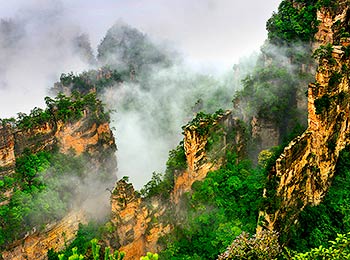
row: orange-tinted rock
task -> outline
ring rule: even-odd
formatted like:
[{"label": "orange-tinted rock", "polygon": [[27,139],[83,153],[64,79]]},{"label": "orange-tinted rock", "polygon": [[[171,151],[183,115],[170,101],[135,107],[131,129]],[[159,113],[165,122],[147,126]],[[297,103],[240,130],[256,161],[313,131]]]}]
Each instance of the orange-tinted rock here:
[{"label": "orange-tinted rock", "polygon": [[[180,199],[183,194],[191,191],[191,187],[194,182],[203,180],[207,175],[209,171],[219,168],[222,163],[226,149],[234,150],[240,155],[244,155],[245,141],[244,129],[236,118],[235,119],[229,111],[210,123],[202,121],[199,127],[209,127],[209,132],[204,134],[195,126],[189,125],[184,128],[184,147],[187,164],[187,169],[181,172],[176,173],[173,190],[171,192],[169,199],[161,199],[156,196],[151,198],[143,199],[135,192],[132,185],[121,179],[117,184],[111,198],[112,216],[112,222],[116,229],[116,239],[118,243],[117,249],[126,252],[126,259],[138,259],[149,251],[152,252],[158,252],[163,248],[158,239],[172,231],[172,227],[166,219],[166,214],[170,212],[176,213],[176,209],[179,205]],[[220,140],[217,147],[209,149],[207,145],[209,136],[212,131],[220,135]],[[235,136],[230,132],[235,131]]]},{"label": "orange-tinted rock", "polygon": [[[275,185],[276,193],[271,199],[274,204],[269,205],[260,215],[263,225],[259,227],[258,232],[262,227],[279,232],[288,232],[289,227],[297,221],[299,214],[307,204],[316,205],[320,203],[330,187],[340,151],[350,144],[350,139],[348,134],[350,130],[350,115],[349,78],[341,72],[343,65],[350,66],[349,57],[344,56],[341,46],[334,46],[332,54],[334,62],[322,60],[316,74],[316,83],[309,86],[308,93],[308,128],[304,134],[294,140],[286,147],[269,174],[270,183]],[[338,9],[338,14],[323,8],[318,14],[320,21],[319,31],[316,37],[320,44],[333,43],[333,33],[332,26],[338,19],[341,23],[349,19],[348,6]],[[341,73],[341,80],[337,83],[329,84],[331,78],[334,73]],[[269,191],[265,189],[265,196],[269,197]],[[327,102],[318,102],[322,99]]]},{"label": "orange-tinted rock", "polygon": [[69,244],[75,237],[79,227],[79,223],[86,223],[86,220],[82,212],[74,212],[69,214],[60,221],[56,223],[51,224],[46,227],[44,231],[40,232],[35,231],[31,234],[27,234],[27,236],[23,239],[14,243],[7,251],[1,253],[4,260],[11,260],[34,259],[36,260],[47,259],[47,251],[52,248],[56,251],[59,251],[64,249],[67,243]]}]

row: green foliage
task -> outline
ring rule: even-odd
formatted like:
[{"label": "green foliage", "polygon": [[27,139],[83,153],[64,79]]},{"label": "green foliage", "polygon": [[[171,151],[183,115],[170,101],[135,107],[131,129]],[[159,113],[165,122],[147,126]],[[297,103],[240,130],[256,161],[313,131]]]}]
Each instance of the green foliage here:
[{"label": "green foliage", "polygon": [[195,118],[192,119],[187,125],[182,127],[183,129],[187,127],[195,127],[196,131],[199,135],[204,136],[208,134],[209,130],[217,119],[224,114],[224,110],[220,109],[219,110],[212,114],[207,114],[203,112],[200,112],[196,114]]},{"label": "green foliage", "polygon": [[125,73],[129,76],[128,72],[120,72],[114,69],[110,69],[109,67],[103,67],[98,70],[92,70],[84,72],[76,76],[73,72],[67,73],[69,74],[62,73],[60,77],[60,84],[64,87],[69,87],[72,92],[78,92],[84,94],[86,94],[95,89],[97,93],[101,93],[105,88],[110,87],[117,83],[119,83],[123,81],[125,77]]},{"label": "green foliage", "polygon": [[193,193],[183,198],[183,206],[186,211],[179,220],[174,223],[175,229],[173,233],[164,239],[167,244],[167,249],[160,254],[161,259],[215,259],[220,252],[224,251],[234,238],[242,232],[242,230],[253,232],[256,227],[258,211],[262,194],[264,171],[259,168],[253,168],[249,161],[237,162],[237,156],[228,153],[226,164],[218,170],[208,173],[207,178],[200,182],[198,181],[192,185]]},{"label": "green foliage", "polygon": [[277,64],[278,60],[276,60],[268,66],[257,66],[254,72],[243,80],[243,89],[236,93],[235,99],[244,104],[243,110],[244,108],[243,117],[250,118],[257,117],[258,119],[273,123],[279,130],[280,136],[279,142],[288,137],[292,130],[302,125],[306,125],[305,111],[301,110],[297,105],[301,98],[296,95],[301,90],[297,89],[306,86],[310,79],[308,77],[304,77],[296,71],[292,71],[288,68]]},{"label": "green foliage", "polygon": [[[83,260],[84,258],[84,256],[79,254],[78,255],[78,250],[76,247],[72,249],[72,255],[68,257],[68,260]],[[64,260],[64,255],[60,255],[58,256],[59,260]]]},{"label": "green foliage", "polygon": [[336,60],[334,59],[332,55],[333,49],[333,45],[330,43],[326,44],[328,45],[322,45],[317,49],[314,52],[312,56],[314,58],[318,61],[319,64],[323,64],[325,60],[326,61],[331,65],[335,65],[336,64]]},{"label": "green foliage", "polygon": [[300,253],[295,255],[290,259],[295,260],[315,260],[322,259],[337,260],[350,259],[350,233],[345,233],[347,234],[337,234],[337,236],[334,241],[330,241],[328,242],[332,245],[328,247],[326,247],[322,246],[322,245],[316,248],[313,248],[309,251],[305,253]]},{"label": "green foliage", "polygon": [[[77,234],[75,238],[66,248],[66,249],[60,252],[56,253],[56,255],[63,255],[65,260],[69,257],[73,248],[77,248],[77,252],[81,255],[86,255],[89,249],[91,249],[92,244],[91,240],[97,243],[97,240],[94,240],[95,238],[100,236],[101,234],[101,224],[98,223],[93,221],[90,221],[87,225],[79,224],[79,228]],[[57,258],[48,258],[48,260],[54,260]]]},{"label": "green foliage", "polygon": [[344,59],[348,59],[350,56],[350,46],[344,47],[346,46],[342,46],[342,50],[344,53],[342,58]]},{"label": "green foliage", "polygon": [[50,221],[57,220],[64,214],[66,207],[61,200],[58,192],[53,190],[45,190],[45,186],[41,174],[51,166],[51,155],[47,152],[40,152],[36,154],[31,154],[27,149],[22,156],[16,159],[16,178],[5,177],[4,184],[8,187],[15,187],[12,197],[9,204],[0,207],[0,214],[1,218],[0,227],[0,246],[5,244],[14,239],[18,238],[34,227],[39,228]]},{"label": "green foliage", "polygon": [[25,150],[22,156],[16,159],[16,174],[13,178],[7,177],[3,178],[4,186],[8,189],[13,188],[13,194],[8,204],[0,206],[0,248],[14,240],[23,237],[25,233],[34,229],[39,230],[45,227],[46,224],[61,219],[70,207],[71,202],[76,195],[76,182],[71,182],[72,178],[80,177],[83,178],[87,167],[86,160],[83,156],[77,157],[62,154],[43,151],[32,155],[29,150]]},{"label": "green foliage", "polygon": [[147,252],[146,256],[143,256],[139,259],[142,260],[158,260],[159,258],[158,254],[156,253]]},{"label": "green foliage", "polygon": [[181,171],[186,169],[187,167],[186,157],[184,147],[183,141],[181,141],[179,145],[174,149],[169,152],[169,156],[166,165],[166,174],[176,174],[177,171]]},{"label": "green foliage", "polygon": [[45,97],[45,102],[47,107],[45,110],[36,107],[32,109],[29,115],[22,113],[17,113],[17,119],[9,118],[11,119],[1,119],[0,121],[2,125],[10,124],[18,127],[19,129],[26,130],[42,126],[47,123],[52,123],[52,121],[57,121],[61,120],[64,122],[80,120],[83,117],[84,111],[90,113],[92,120],[98,121],[109,122],[109,112],[104,111],[101,101],[97,99],[96,94],[93,92],[83,95],[76,91],[73,91],[72,95],[68,97],[60,92],[55,98]]},{"label": "green foliage", "polygon": [[111,254],[110,251],[110,247],[106,247],[105,249],[105,253],[104,260],[123,260],[126,254],[122,251],[120,252],[117,250],[115,250],[114,254]]},{"label": "green foliage", "polygon": [[319,0],[317,3],[317,7],[319,8],[323,7],[330,8],[332,9],[337,7],[338,6],[338,2],[333,0]]},{"label": "green foliage", "polygon": [[168,65],[169,61],[167,54],[160,50],[160,48],[151,42],[147,35],[146,35],[134,28],[130,27],[125,24],[117,23],[108,30],[106,35],[98,47],[98,53],[97,57],[99,61],[104,64],[109,64],[116,66],[123,67],[129,71],[137,74],[143,71],[150,69],[151,66],[158,65],[156,66]]},{"label": "green foliage", "polygon": [[246,260],[250,259],[253,260],[257,260],[276,259],[282,252],[281,248],[278,241],[278,234],[276,233],[264,230],[260,232],[258,236],[255,235],[251,238],[248,233],[243,232],[237,237],[235,239],[232,244],[228,247],[227,251],[219,256],[217,260],[226,260],[233,259],[237,260],[242,259]]},{"label": "green foliage", "polygon": [[343,76],[341,73],[337,72],[333,72],[333,73],[330,78],[328,84],[330,87],[334,87],[340,84],[341,82],[341,80]]},{"label": "green foliage", "polygon": [[170,191],[168,191],[166,186],[164,182],[162,180],[162,174],[160,173],[153,172],[151,180],[146,184],[144,186],[140,191],[141,195],[144,197],[150,197],[159,195]]},{"label": "green foliage", "polygon": [[[100,256],[101,245],[98,244],[98,239],[94,238],[88,241],[89,247],[90,248],[91,248],[92,255],[88,255],[87,252],[87,248],[85,243],[81,246],[84,248],[82,248],[78,246],[74,246],[74,248],[71,244],[64,252],[59,254],[54,252],[52,249],[48,251],[48,260],[67,260],[65,259],[72,260],[78,260],[89,259],[98,260],[102,259],[107,260],[123,260],[125,257],[125,252],[121,251],[115,250],[113,254],[111,252],[110,247],[105,247],[103,251],[104,251],[104,257]],[[152,258],[150,259],[154,259],[156,258]]]},{"label": "green foliage", "polygon": [[100,256],[100,252],[101,246],[97,244],[98,240],[95,238],[91,240],[92,251],[93,257],[94,260],[99,260]]},{"label": "green foliage", "polygon": [[328,110],[331,104],[331,97],[327,94],[326,94],[321,97],[317,99],[316,98],[314,102],[315,108],[315,113],[318,114],[318,115],[323,113],[323,112]]},{"label": "green foliage", "polygon": [[184,171],[187,167],[186,157],[183,145],[183,141],[181,141],[179,145],[174,149],[169,152],[169,157],[166,164],[166,170],[164,175],[154,172],[151,179],[140,191],[141,195],[144,197],[160,196],[158,197],[165,199],[169,198],[170,192],[172,191],[174,184],[174,178],[179,172]]},{"label": "green foliage", "polygon": [[271,18],[268,21],[266,26],[268,31],[268,37],[271,42],[275,44],[291,44],[297,41],[308,42],[314,39],[314,35],[318,29],[317,27],[318,23],[316,14],[317,8],[316,4],[316,0],[307,1],[307,3],[301,7],[299,9],[293,5],[293,1],[283,0],[279,6],[278,12],[273,14]]},{"label": "green foliage", "polygon": [[51,154],[47,152],[40,152],[36,154],[32,154],[28,149],[24,151],[22,156],[16,159],[16,171],[19,176],[20,180],[20,184],[23,190],[30,192],[33,187],[39,188],[43,188],[43,183],[38,173],[42,172],[46,170],[50,167],[50,162]]}]

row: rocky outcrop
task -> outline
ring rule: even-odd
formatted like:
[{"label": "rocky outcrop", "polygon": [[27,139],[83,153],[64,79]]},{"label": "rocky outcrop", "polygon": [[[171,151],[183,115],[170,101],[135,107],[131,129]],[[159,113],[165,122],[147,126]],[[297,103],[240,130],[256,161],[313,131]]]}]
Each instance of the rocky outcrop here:
[{"label": "rocky outcrop", "polygon": [[16,158],[20,157],[27,148],[33,153],[45,150],[49,151],[58,146],[60,152],[67,154],[72,151],[75,155],[79,155],[84,152],[94,155],[107,149],[111,149],[115,151],[116,147],[114,138],[108,122],[100,122],[92,120],[92,115],[85,111],[84,116],[79,120],[70,122],[56,121],[51,121],[29,129],[19,129],[10,125],[0,126],[0,178],[9,173],[9,169],[14,169]]},{"label": "rocky outcrop", "polygon": [[271,147],[279,145],[280,141],[280,132],[277,125],[269,120],[263,119],[264,118],[253,117],[251,121],[252,131],[252,138],[257,141],[255,142],[259,145],[256,149],[259,151],[271,148]]},{"label": "rocky outcrop", "polygon": [[15,161],[15,142],[14,135],[13,135],[11,127],[9,125],[5,125],[0,128],[0,167],[2,175],[8,175],[14,171]]},{"label": "rocky outcrop", "polygon": [[[336,164],[340,151],[350,144],[349,134],[350,128],[350,115],[349,74],[348,69],[350,62],[345,46],[334,45],[332,49],[323,51],[319,58],[320,63],[316,75],[316,83],[308,86],[308,128],[304,134],[294,140],[286,147],[269,174],[269,185],[265,191],[267,205],[264,211],[260,213],[260,225],[258,232],[262,227],[282,233],[288,231],[289,227],[296,222],[299,214],[307,204],[316,205],[320,203],[330,187]],[[322,9],[318,15],[320,22],[319,31],[316,36],[322,45],[327,43],[332,44],[336,43],[335,31],[332,30],[334,24],[344,24],[344,28],[348,28],[345,24],[350,18],[347,5],[339,1],[337,9]]]},{"label": "rocky outcrop", "polygon": [[[219,168],[223,161],[226,150],[235,151],[242,157],[245,152],[245,146],[246,140],[245,129],[240,120],[234,118],[231,112],[227,111],[213,119],[203,119],[195,124],[189,124],[184,127],[184,147],[187,165],[187,169],[183,171],[175,173],[173,189],[168,199],[160,198],[158,196],[143,198],[135,191],[132,185],[124,180],[120,180],[117,184],[111,197],[112,217],[112,222],[115,227],[117,244],[108,243],[113,247],[126,252],[126,259],[137,259],[148,251],[154,252],[158,252],[162,249],[162,245],[157,241],[163,236],[170,233],[172,229],[169,219],[176,220],[177,208],[180,207],[182,195],[191,191],[191,187],[194,182],[203,180],[206,176],[208,172]],[[214,138],[215,140],[215,145],[211,145]]]},{"label": "rocky outcrop", "polygon": [[12,260],[35,259],[45,259],[47,255],[47,251],[52,248],[53,250],[58,251],[63,250],[67,244],[69,244],[75,237],[80,223],[86,223],[86,219],[82,211],[78,212],[73,212],[67,215],[60,221],[46,226],[45,230],[41,232],[37,232],[34,230],[23,239],[11,245],[8,251],[2,252],[2,258],[5,260]]},{"label": "rocky outcrop", "polygon": [[[208,122],[204,121],[197,126],[190,124],[184,128],[184,147],[187,164],[187,169],[176,177],[172,198],[175,203],[178,203],[182,194],[191,190],[191,187],[194,182],[203,180],[206,176],[208,172],[218,169],[221,165],[224,157],[227,150],[234,151],[241,156],[245,155],[246,142],[245,129],[241,121],[234,117],[233,116],[231,111],[226,111],[223,115],[219,116],[215,121],[211,123],[209,131],[207,133],[203,134],[200,129],[205,127]],[[209,144],[215,138],[215,147],[211,147]]]},{"label": "rocky outcrop", "polygon": [[162,223],[158,221],[159,217],[165,214],[166,206],[164,205],[156,198],[148,200],[142,200],[139,194],[135,192],[132,184],[128,183],[124,180],[120,180],[117,184],[112,196],[111,202],[112,208],[112,222],[116,228],[116,238],[118,242],[115,246],[118,250],[126,252],[126,259],[138,259],[147,252],[157,252],[161,249],[157,242],[160,237],[168,233],[170,229],[170,225]]}]

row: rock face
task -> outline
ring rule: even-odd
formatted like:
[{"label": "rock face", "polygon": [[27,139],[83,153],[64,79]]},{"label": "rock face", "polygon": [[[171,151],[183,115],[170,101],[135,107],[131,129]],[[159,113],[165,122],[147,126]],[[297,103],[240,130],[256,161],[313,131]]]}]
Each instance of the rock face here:
[{"label": "rock face", "polygon": [[320,20],[319,31],[316,35],[318,42],[317,46],[328,44],[332,44],[334,49],[324,50],[319,59],[319,67],[316,73],[316,83],[308,86],[308,128],[304,134],[294,140],[286,147],[269,174],[269,184],[264,195],[269,202],[264,211],[260,213],[260,223],[264,223],[258,228],[258,232],[262,227],[279,232],[286,232],[292,224],[296,221],[301,210],[308,204],[316,205],[320,203],[330,187],[336,164],[340,151],[350,144],[349,133],[350,128],[349,83],[349,54],[344,40],[340,41],[335,25],[345,29],[349,32],[349,22],[350,17],[348,5],[342,1],[337,1],[338,7],[331,10],[324,8],[317,14]]},{"label": "rock face", "polygon": [[271,147],[279,145],[280,137],[280,132],[278,128],[274,123],[262,118],[253,117],[251,122],[252,130],[252,138],[256,139],[258,145],[257,150],[260,151],[265,149],[269,149]]},{"label": "rock face", "polygon": [[[111,197],[112,217],[112,221],[116,230],[116,244],[109,243],[112,247],[126,252],[126,259],[137,259],[144,255],[149,251],[154,252],[159,252],[162,248],[161,244],[157,240],[168,233],[173,229],[168,218],[174,219],[181,200],[181,196],[191,191],[191,187],[194,182],[203,180],[209,171],[219,168],[224,158],[226,150],[235,150],[237,154],[242,156],[245,152],[245,130],[240,121],[232,116],[231,112],[228,111],[212,121],[204,120],[200,121],[198,125],[187,125],[184,129],[184,147],[187,164],[187,169],[179,173],[175,174],[174,186],[168,199],[160,198],[158,196],[147,198],[142,198],[139,194],[135,192],[133,186],[124,180],[120,180],[117,184]],[[213,147],[209,145],[210,141],[215,135],[217,146]],[[202,131],[206,129],[209,131]]]},{"label": "rock face", "polygon": [[120,180],[117,184],[112,196],[111,204],[112,206],[112,222],[116,228],[116,232],[117,244],[113,246],[126,253],[126,259],[138,259],[148,251],[155,252],[160,251],[160,246],[157,244],[159,237],[168,233],[171,228],[169,225],[158,222],[159,217],[165,214],[166,206],[162,205],[160,201],[156,198],[152,199],[148,201],[142,200],[140,196],[134,190],[133,185],[123,180]]},{"label": "rock face", "polygon": [[64,249],[65,245],[70,243],[75,237],[80,223],[87,223],[83,212],[75,212],[69,214],[63,218],[60,222],[51,224],[46,227],[45,232],[41,233],[34,231],[26,236],[23,240],[19,241],[11,246],[8,251],[2,252],[2,256],[4,260],[11,260],[34,259],[46,259],[47,251],[51,248],[57,251]]},{"label": "rock face", "polygon": [[66,154],[72,150],[77,156],[84,152],[88,152],[91,156],[107,149],[117,150],[112,132],[109,127],[108,122],[103,122],[97,123],[91,121],[91,115],[85,110],[83,118],[77,121],[65,123],[61,121],[56,121],[48,122],[30,129],[22,130],[10,125],[0,126],[0,177],[1,177],[14,171],[16,158],[20,157],[25,149],[29,149],[33,154],[44,150],[49,151],[58,146],[59,151]]},{"label": "rock face", "polygon": [[13,171],[15,163],[15,142],[11,127],[6,125],[1,128],[0,129],[0,165],[1,171],[3,175],[8,175]]},{"label": "rock face", "polygon": [[[208,172],[218,169],[221,166],[226,150],[232,150],[242,157],[245,152],[245,146],[246,142],[245,138],[244,128],[241,123],[237,118],[233,117],[231,111],[228,111],[211,124],[209,133],[202,135],[198,129],[202,126],[187,125],[184,129],[184,146],[187,164],[187,169],[176,177],[172,198],[175,203],[178,203],[182,194],[191,191],[191,187],[194,182],[203,180],[206,176]],[[219,141],[217,141],[217,147],[208,147],[211,137],[210,131],[214,131],[215,135],[219,135]],[[203,122],[203,128],[206,122]]]}]

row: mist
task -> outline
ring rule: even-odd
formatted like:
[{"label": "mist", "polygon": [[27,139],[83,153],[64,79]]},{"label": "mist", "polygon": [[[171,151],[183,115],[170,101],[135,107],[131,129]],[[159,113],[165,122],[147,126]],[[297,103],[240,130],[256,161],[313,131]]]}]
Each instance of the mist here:
[{"label": "mist", "polygon": [[[256,63],[257,54],[250,56],[246,54],[258,47],[266,36],[264,22],[271,13],[264,3],[264,14],[260,16],[263,34],[259,31],[259,40],[255,40],[251,17],[254,13],[253,2],[236,6],[230,1],[207,1],[202,5],[191,1],[174,4],[172,9],[161,1],[156,5],[147,5],[151,14],[156,10],[161,10],[159,18],[162,22],[157,21],[151,16],[136,18],[135,13],[138,8],[147,8],[133,1],[117,8],[115,3],[96,4],[50,0],[52,1],[23,2],[18,10],[9,12],[9,18],[4,18],[0,24],[0,58],[5,61],[0,67],[0,117],[10,117],[21,111],[26,113],[34,107],[42,107],[49,88],[58,80],[61,73],[73,72],[77,73],[112,64],[119,69],[129,68],[136,60],[144,62],[137,68],[138,74],[136,80],[118,84],[105,90],[100,96],[110,109],[115,111],[112,115],[112,124],[118,148],[118,177],[128,175],[138,190],[150,179],[153,171],[164,172],[169,150],[175,147],[182,138],[181,129],[199,111],[212,113],[219,109],[231,109],[234,92],[242,88],[241,81]],[[151,48],[151,52],[144,52],[126,62],[119,53],[108,56],[108,63],[101,58],[100,51],[107,29],[120,18],[136,27],[145,37]],[[104,10],[106,19],[102,19],[101,12],[91,12],[93,6],[98,11]],[[248,19],[242,16],[243,10],[249,14]],[[157,57],[156,61],[148,62],[149,57]],[[123,11],[129,9],[130,16],[125,16]],[[98,22],[91,24],[91,17],[95,17]],[[86,12],[86,17],[77,14],[77,10],[82,13]],[[248,57],[239,60],[243,53]],[[89,34],[92,38],[92,44],[95,48],[91,47]],[[88,31],[90,24],[94,31]],[[97,24],[104,25],[96,29]],[[231,21],[231,16],[237,20]],[[275,2],[272,8],[277,7]]]},{"label": "mist", "polygon": [[[171,66],[156,70],[142,78],[138,78],[138,82],[132,82],[120,84],[106,90],[102,97],[108,108],[115,110],[112,116],[112,126],[116,129],[115,134],[118,149],[117,153],[118,159],[118,177],[129,176],[136,189],[139,189],[150,180],[153,172],[164,172],[169,151],[175,148],[183,137],[181,127],[193,118],[197,112],[213,113],[219,109],[231,109],[233,93],[241,88],[241,79],[246,73],[243,65],[240,73],[234,73],[233,69],[222,74],[214,76],[200,73],[196,70],[181,63],[176,63]],[[253,64],[256,56],[246,59]]]},{"label": "mist", "polygon": [[[54,82],[58,80],[61,72],[66,71],[81,71],[90,68],[91,57],[88,57],[89,49],[88,39],[83,35],[79,28],[70,22],[65,15],[63,5],[56,1],[50,1],[50,4],[40,4],[28,6],[18,11],[13,17],[3,18],[0,23],[0,118],[15,116],[17,112],[23,112],[27,113],[35,106],[40,107],[44,106],[44,98],[48,93],[48,89]],[[85,48],[85,52],[81,50]]]}]

